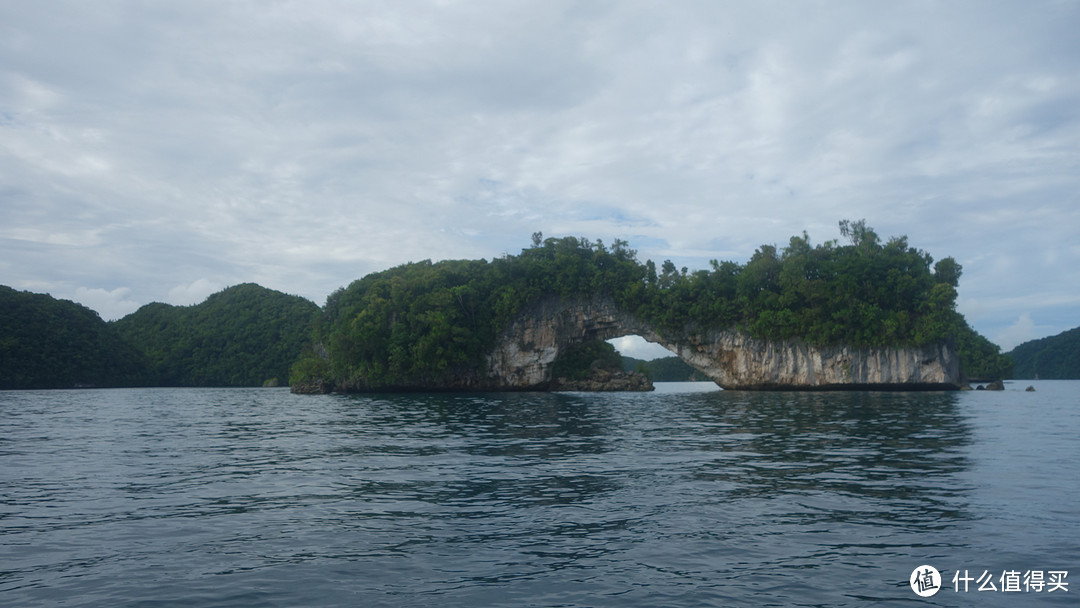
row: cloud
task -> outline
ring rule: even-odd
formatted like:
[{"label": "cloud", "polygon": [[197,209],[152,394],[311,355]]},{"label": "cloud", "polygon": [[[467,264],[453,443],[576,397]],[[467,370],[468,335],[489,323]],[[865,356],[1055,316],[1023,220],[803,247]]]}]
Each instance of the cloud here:
[{"label": "cloud", "polygon": [[189,284],[178,285],[168,291],[167,303],[175,305],[191,305],[199,303],[205,300],[208,296],[221,290],[224,286],[209,280],[201,278]]},{"label": "cloud", "polygon": [[673,352],[657,344],[648,342],[639,336],[625,336],[608,340],[616,349],[619,353],[625,356],[645,360],[654,360],[652,359],[674,356]]},{"label": "cloud", "polygon": [[1001,330],[995,335],[994,340],[1001,347],[1004,352],[1008,352],[1017,345],[1027,341],[1036,337],[1034,332],[1035,328],[1035,324],[1029,313],[1026,312],[1021,314],[1015,323]]},{"label": "cloud", "polygon": [[137,301],[130,299],[131,289],[127,287],[121,287],[111,290],[80,287],[75,290],[74,300],[98,312],[104,320],[109,321],[118,319],[137,310],[140,305]]},{"label": "cloud", "polygon": [[[703,269],[711,258],[745,261],[762,243],[779,243],[806,229],[816,242],[837,237],[837,220],[866,218],[883,236],[907,234],[913,245],[962,262],[961,309],[981,332],[995,336],[1025,312],[1050,320],[1039,304],[991,305],[994,301],[1038,292],[1059,303],[1080,281],[1080,251],[1069,245],[1080,222],[1080,40],[1072,30],[1080,11],[1073,3],[894,3],[890,5],[690,2],[676,4],[548,2],[393,3],[363,6],[339,1],[151,4],[117,1],[0,5],[0,283],[44,285],[58,293],[131,286],[130,301],[191,301],[208,294],[192,286],[254,281],[320,302],[333,290],[365,274],[412,260],[493,257],[527,247],[531,233],[628,239],[643,257]],[[1054,310],[1054,327],[1080,315],[1076,304]]]},{"label": "cloud", "polygon": [[1053,331],[1053,326],[1036,324],[1029,312],[1024,312],[1017,318],[1016,322],[994,334],[992,338],[995,343],[1001,346],[1003,352],[1008,352],[1020,344],[1035,339],[1058,333]]}]

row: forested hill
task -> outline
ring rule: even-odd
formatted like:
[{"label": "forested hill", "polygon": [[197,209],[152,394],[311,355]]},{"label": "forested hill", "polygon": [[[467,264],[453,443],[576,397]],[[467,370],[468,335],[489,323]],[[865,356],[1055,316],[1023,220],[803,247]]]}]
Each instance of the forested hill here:
[{"label": "forested hill", "polygon": [[624,356],[621,359],[622,369],[627,372],[636,372],[643,373],[654,382],[673,382],[708,381],[707,377],[676,356],[663,357],[648,361]]},{"label": "forested hill", "polygon": [[18,291],[6,286],[0,286],[0,389],[28,389],[69,388],[80,386],[112,387],[144,385],[151,381],[147,363],[135,349],[123,342],[115,330],[90,309],[72,301],[56,299],[49,295]]},{"label": "forested hill", "polygon": [[212,295],[199,305],[181,307],[158,303],[149,304],[112,324],[122,338],[145,356],[149,363],[155,384],[163,386],[258,386],[268,382],[286,383],[290,366],[296,361],[321,311],[316,304],[301,297],[289,295],[254,284],[241,284]]},{"label": "forested hill", "polygon": [[1020,379],[1080,379],[1080,327],[1052,336],[1027,342],[1016,347],[1009,353],[1014,363],[1013,377]]},{"label": "forested hill", "polygon": [[792,237],[785,248],[763,244],[746,264],[713,261],[711,270],[689,271],[666,261],[658,268],[651,260],[641,264],[627,242],[616,240],[611,246],[572,237],[545,240],[538,232],[531,248],[493,260],[459,260],[411,263],[365,277],[330,295],[314,339],[317,349],[308,352],[293,369],[291,384],[333,386],[340,390],[369,390],[397,386],[442,386],[469,370],[479,371],[499,332],[527,305],[543,297],[606,297],[661,331],[679,332],[688,328],[738,328],[755,336],[775,340],[800,340],[813,345],[898,346],[953,342],[959,352],[963,372],[970,377],[1002,377],[1012,364],[994,345],[971,329],[954,307],[962,267],[948,256],[935,264],[930,254],[909,246],[906,236],[883,240],[863,221],[842,221],[839,228],[849,244],[827,241],[813,246],[807,234]]}]

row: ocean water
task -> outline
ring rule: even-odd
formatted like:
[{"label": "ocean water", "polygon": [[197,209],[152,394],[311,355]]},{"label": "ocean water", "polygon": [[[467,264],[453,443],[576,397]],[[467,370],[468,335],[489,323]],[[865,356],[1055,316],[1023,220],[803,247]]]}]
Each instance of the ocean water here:
[{"label": "ocean water", "polygon": [[[284,389],[163,389],[0,392],[0,606],[865,606],[1077,606],[1080,594],[1080,381],[1026,381],[1007,384],[1006,392],[721,392],[703,384],[660,385],[655,393],[561,393],[417,394],[297,396]],[[925,563],[941,571],[940,592],[924,600],[908,584],[912,571]],[[1035,591],[1039,573],[1069,586]],[[1019,592],[1002,590],[1027,574]]]}]

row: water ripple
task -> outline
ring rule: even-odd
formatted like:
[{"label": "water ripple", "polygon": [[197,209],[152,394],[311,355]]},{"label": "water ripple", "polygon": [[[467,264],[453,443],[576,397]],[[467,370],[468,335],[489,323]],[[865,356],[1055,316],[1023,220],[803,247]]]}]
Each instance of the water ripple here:
[{"label": "water ripple", "polygon": [[[478,605],[613,606],[700,605],[890,605],[917,599],[906,585],[912,567],[932,561],[941,569],[1067,568],[1080,560],[1080,550],[1058,531],[1080,529],[1080,489],[1060,481],[1077,470],[1076,421],[1062,414],[1075,409],[1078,383],[1047,384],[1032,394],[659,392],[647,394],[533,394],[294,396],[283,390],[155,390],[0,392],[0,537],[0,593],[15,605],[352,606]],[[966,605],[973,599],[949,590],[934,598],[939,605]],[[1042,417],[1027,416],[1015,406],[1020,398],[1041,409]],[[979,596],[984,605],[1012,605],[997,596]],[[1066,600],[1044,595],[1040,603],[1054,605]]]}]

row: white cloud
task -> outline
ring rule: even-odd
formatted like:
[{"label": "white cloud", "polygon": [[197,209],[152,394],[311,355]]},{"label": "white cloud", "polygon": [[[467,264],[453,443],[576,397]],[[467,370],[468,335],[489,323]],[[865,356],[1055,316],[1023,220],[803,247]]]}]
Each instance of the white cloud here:
[{"label": "white cloud", "polygon": [[184,284],[178,285],[169,290],[166,302],[170,304],[183,306],[197,304],[203,301],[210,295],[223,289],[222,285],[204,278],[201,278],[189,284]]},{"label": "white cloud", "polygon": [[657,344],[647,342],[643,337],[632,335],[608,340],[616,349],[619,353],[625,356],[645,360],[654,360],[652,359],[674,356],[673,352]]},{"label": "white cloud", "polygon": [[991,339],[1002,348],[1002,352],[1009,352],[1018,345],[1025,342],[1059,332],[1053,332],[1053,326],[1036,324],[1029,312],[1023,312],[1013,324],[997,332]]},{"label": "white cloud", "polygon": [[78,287],[75,292],[74,300],[98,312],[101,317],[107,321],[118,319],[137,310],[141,304],[129,298],[132,290],[127,287],[121,287],[110,290],[95,288]]}]

